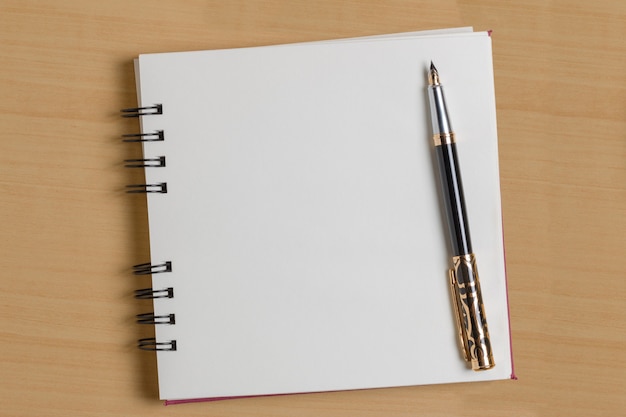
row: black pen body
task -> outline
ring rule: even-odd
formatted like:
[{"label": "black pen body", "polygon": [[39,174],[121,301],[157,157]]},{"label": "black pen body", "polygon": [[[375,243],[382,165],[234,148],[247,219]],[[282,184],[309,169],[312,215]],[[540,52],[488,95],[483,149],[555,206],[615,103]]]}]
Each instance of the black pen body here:
[{"label": "black pen body", "polygon": [[442,194],[447,222],[452,255],[457,256],[466,255],[472,253],[472,247],[466,209],[462,182],[455,143],[444,143],[435,146],[435,151],[439,173],[439,177],[441,184]]}]

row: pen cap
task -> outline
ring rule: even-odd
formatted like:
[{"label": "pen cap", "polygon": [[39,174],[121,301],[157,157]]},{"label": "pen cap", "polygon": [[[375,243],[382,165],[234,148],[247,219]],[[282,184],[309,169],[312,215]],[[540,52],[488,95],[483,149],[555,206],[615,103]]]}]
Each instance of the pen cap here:
[{"label": "pen cap", "polygon": [[470,254],[453,257],[453,267],[449,272],[450,283],[461,349],[465,360],[470,362],[473,370],[478,371],[490,369],[495,366],[487,323],[481,292],[475,255]]}]

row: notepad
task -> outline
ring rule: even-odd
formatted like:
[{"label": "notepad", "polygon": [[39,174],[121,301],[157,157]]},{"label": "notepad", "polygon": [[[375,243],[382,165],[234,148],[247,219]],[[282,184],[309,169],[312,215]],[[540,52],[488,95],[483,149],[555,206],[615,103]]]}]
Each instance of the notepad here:
[{"label": "notepad", "polygon": [[[180,401],[510,379],[512,368],[500,196],[494,81],[490,35],[485,32],[453,30],[259,47],[140,55],[135,64],[139,106],[141,130],[146,184],[128,189],[141,193],[128,198],[147,198],[151,257],[134,272],[152,275],[152,287],[138,294],[139,298],[153,298],[153,313],[139,318],[145,323],[155,323],[155,340],[141,340],[142,349],[156,349],[160,398],[172,403]],[[453,119],[474,249],[480,262],[481,282],[496,365],[495,369],[474,373],[460,355],[447,274],[450,263],[445,220],[439,195],[428,110],[426,70],[432,59],[444,78],[449,111]]]}]

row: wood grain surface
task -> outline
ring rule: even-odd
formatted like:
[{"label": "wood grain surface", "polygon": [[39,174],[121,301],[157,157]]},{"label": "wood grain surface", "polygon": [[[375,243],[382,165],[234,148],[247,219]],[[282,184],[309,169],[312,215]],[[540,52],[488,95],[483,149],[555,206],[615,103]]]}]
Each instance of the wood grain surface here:
[{"label": "wood grain surface", "polygon": [[[44,1],[2,0],[0,12],[0,414],[8,416],[408,416],[618,416],[626,412],[626,292],[624,259],[626,236],[626,1],[536,0],[517,2],[490,0],[393,0],[107,1]],[[148,259],[146,206],[141,198],[131,198],[123,192],[124,184],[140,182],[143,174],[122,169],[122,159],[139,156],[140,148],[121,143],[119,135],[137,130],[136,122],[119,118],[118,109],[136,104],[132,59],[140,53],[252,46],[458,26],[473,26],[478,30],[492,29],[497,97],[504,221],[514,353],[518,380],[259,398],[164,407],[157,397],[155,356],[135,349],[135,339],[151,335],[151,328],[136,326],[132,316],[150,307],[132,298],[132,291],[148,283],[131,275],[129,266]]]}]

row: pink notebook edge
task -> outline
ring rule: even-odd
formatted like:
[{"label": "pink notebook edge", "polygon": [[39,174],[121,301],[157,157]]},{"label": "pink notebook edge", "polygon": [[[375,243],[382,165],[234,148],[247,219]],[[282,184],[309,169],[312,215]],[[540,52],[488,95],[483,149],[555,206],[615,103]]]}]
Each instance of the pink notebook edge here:
[{"label": "pink notebook edge", "polygon": [[508,324],[509,342],[509,347],[511,367],[511,371],[510,380],[517,380],[518,378],[515,373],[512,335],[511,318],[510,306],[509,297],[509,291],[508,276],[506,256],[506,245],[504,239],[505,232],[504,231],[504,221],[502,225],[503,235],[503,244],[504,264],[505,272],[504,276],[505,280],[506,296],[506,303]]}]

